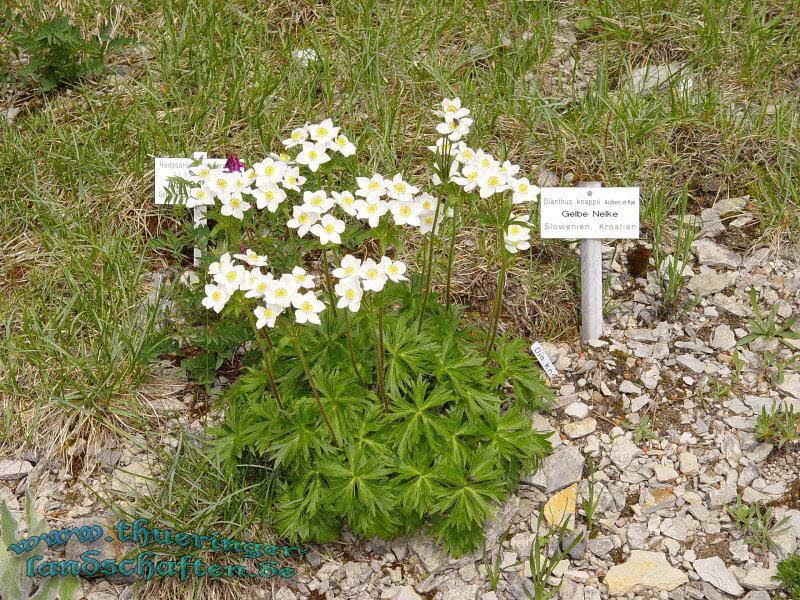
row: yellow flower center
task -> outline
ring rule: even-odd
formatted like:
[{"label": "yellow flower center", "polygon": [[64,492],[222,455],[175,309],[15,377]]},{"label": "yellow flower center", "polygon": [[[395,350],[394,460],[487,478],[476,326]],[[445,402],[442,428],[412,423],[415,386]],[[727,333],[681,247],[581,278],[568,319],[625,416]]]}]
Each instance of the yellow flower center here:
[{"label": "yellow flower center", "polygon": [[345,297],[349,300],[351,300],[354,298],[355,294],[354,290],[352,289],[348,289],[345,293]]},{"label": "yellow flower center", "polygon": [[398,183],[394,185],[395,191],[399,193],[403,193],[405,190],[405,185],[402,183]]},{"label": "yellow flower center", "polygon": [[488,180],[488,184],[493,187],[497,185],[498,181],[498,178],[495,176],[490,176]]},{"label": "yellow flower center", "polygon": [[520,229],[518,226],[512,226],[510,229],[512,235],[516,235],[519,233]]},{"label": "yellow flower center", "polygon": [[520,185],[519,183],[518,190],[521,194],[522,193],[526,192],[528,188],[528,185],[523,183],[521,183]]},{"label": "yellow flower center", "polygon": [[227,274],[227,280],[232,282],[236,280],[236,273],[232,271]]},{"label": "yellow flower center", "polygon": [[378,273],[377,269],[373,268],[370,268],[367,272],[367,274],[368,278],[372,279],[377,277]]},{"label": "yellow flower center", "polygon": [[379,184],[375,181],[371,181],[368,185],[368,189],[373,191],[379,189]]},{"label": "yellow flower center", "polygon": [[212,299],[215,301],[219,301],[221,297],[221,293],[218,291],[214,291],[212,294]]},{"label": "yellow flower center", "polygon": [[263,312],[265,318],[270,318],[273,316],[273,312],[271,309],[265,308]]},{"label": "yellow flower center", "polygon": [[409,207],[407,206],[402,206],[399,211],[402,217],[403,216],[409,216],[411,211]]},{"label": "yellow flower center", "polygon": [[273,175],[274,171],[274,167],[275,166],[270,165],[266,166],[264,171],[265,173],[265,175],[269,176]]},{"label": "yellow flower center", "polygon": [[300,224],[304,224],[306,223],[308,219],[307,215],[303,214],[302,214],[298,217],[298,221]]},{"label": "yellow flower center", "polygon": [[300,131],[296,131],[291,134],[291,139],[295,141],[299,140],[302,136],[302,132]]},{"label": "yellow flower center", "polygon": [[304,281],[305,277],[305,275],[303,274],[298,274],[294,276],[297,283],[301,283]]},{"label": "yellow flower center", "polygon": [[309,153],[309,157],[313,160],[314,160],[317,158],[318,154],[315,150],[311,150]]},{"label": "yellow flower center", "polygon": [[236,198],[232,198],[230,202],[230,206],[235,209],[236,207],[237,209],[240,205],[240,201]]},{"label": "yellow flower center", "polygon": [[472,172],[468,174],[467,178],[471,181],[473,181],[477,179],[478,175],[478,173],[476,172]]},{"label": "yellow flower center", "polygon": [[330,233],[333,232],[333,226],[330,224],[324,226],[324,230],[326,233]]},{"label": "yellow flower center", "polygon": [[258,293],[263,293],[266,289],[266,284],[262,282],[256,285],[256,291],[260,292]]},{"label": "yellow flower center", "polygon": [[339,136],[336,141],[336,142],[339,146],[343,146],[345,145],[347,141],[345,137],[343,136]]},{"label": "yellow flower center", "polygon": [[201,168],[198,173],[201,177],[204,177],[208,175],[210,171],[208,168]]},{"label": "yellow flower center", "polygon": [[286,296],[287,295],[287,291],[283,288],[278,288],[275,293],[276,298],[282,298]]},{"label": "yellow flower center", "polygon": [[327,135],[328,131],[327,128],[322,127],[318,127],[317,130],[317,135],[319,136],[323,136]]},{"label": "yellow flower center", "polygon": [[354,268],[352,267],[345,267],[344,270],[345,274],[348,276],[352,274],[354,270]]},{"label": "yellow flower center", "polygon": [[353,198],[350,196],[342,196],[341,200],[344,205],[349,206],[353,203]]},{"label": "yellow flower center", "polygon": [[289,185],[294,185],[296,181],[296,177],[292,176],[289,176],[287,179],[287,183],[291,184]]},{"label": "yellow flower center", "polygon": [[428,199],[423,202],[423,206],[424,210],[429,210],[431,207],[431,203]]},{"label": "yellow flower center", "polygon": [[224,188],[227,186],[227,182],[225,179],[221,178],[220,178],[216,180],[216,183],[219,188]]},{"label": "yellow flower center", "polygon": [[274,196],[274,192],[270,190],[271,191],[266,191],[264,194],[266,199],[271,200],[272,200]]},{"label": "yellow flower center", "polygon": [[311,198],[311,203],[313,206],[317,206],[321,205],[323,199],[319,196],[315,196]]},{"label": "yellow flower center", "polygon": [[312,310],[312,306],[311,306],[310,302],[306,301],[301,305],[301,309],[306,312],[308,312]]},{"label": "yellow flower center", "polygon": [[368,205],[367,209],[370,214],[376,212],[377,208],[378,207],[374,204],[369,204],[371,205]]},{"label": "yellow flower center", "polygon": [[398,271],[398,267],[395,265],[391,265],[388,269],[389,272],[393,274],[396,274]]}]

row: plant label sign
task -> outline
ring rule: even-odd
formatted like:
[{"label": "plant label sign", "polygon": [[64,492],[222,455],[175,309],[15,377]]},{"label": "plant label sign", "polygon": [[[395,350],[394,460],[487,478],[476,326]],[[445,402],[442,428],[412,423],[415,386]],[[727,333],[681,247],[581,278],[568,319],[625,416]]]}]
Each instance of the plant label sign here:
[{"label": "plant label sign", "polygon": [[187,178],[189,175],[189,166],[198,159],[201,158],[205,164],[212,166],[221,166],[225,164],[225,159],[208,159],[206,153],[202,152],[194,153],[193,158],[177,157],[156,157],[154,173],[155,177],[155,186],[154,190],[155,198],[155,204],[159,205],[164,204],[171,204],[175,202],[168,199],[167,191],[170,183],[169,178],[176,177]]},{"label": "plant label sign", "polygon": [[556,376],[558,372],[551,360],[539,342],[534,342],[531,347],[531,350],[548,378],[551,379]]},{"label": "plant label sign", "polygon": [[564,188],[552,187],[541,189],[541,217],[540,221],[541,237],[545,239],[565,238],[570,239],[637,239],[639,235],[639,187],[582,187]]}]

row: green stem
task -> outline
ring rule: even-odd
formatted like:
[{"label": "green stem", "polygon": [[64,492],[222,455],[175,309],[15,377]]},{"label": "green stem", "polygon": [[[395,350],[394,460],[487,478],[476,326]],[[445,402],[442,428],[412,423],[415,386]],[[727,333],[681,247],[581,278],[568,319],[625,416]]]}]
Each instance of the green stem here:
[{"label": "green stem", "polygon": [[335,434],[326,411],[322,403],[311,373],[305,354],[303,350],[301,341],[295,328],[294,336],[294,340],[297,352],[313,395],[322,416],[331,436],[334,446],[338,446]]},{"label": "green stem", "polygon": [[278,409],[282,412],[284,408],[282,402],[271,366],[269,355],[267,348],[267,342],[272,351],[272,344],[267,336],[266,341],[257,327],[255,317],[251,311],[249,314],[252,325],[255,332],[255,337],[261,351],[263,364],[269,380],[274,395],[277,403]]},{"label": "green stem", "polygon": [[[498,275],[498,279],[496,292],[490,329],[487,339],[486,356],[486,365],[490,360],[490,355],[494,346],[499,320],[507,269],[507,254],[502,246],[500,246],[501,257],[501,266]],[[502,231],[499,232],[501,242],[502,244]]]},{"label": "green stem", "polygon": [[[348,312],[349,308],[345,308],[341,311],[344,316],[345,327],[344,329],[349,358],[353,369],[363,388],[367,390],[367,385],[360,371],[355,355]],[[336,302],[333,287],[332,279],[330,271],[330,267],[325,250],[323,248],[323,257],[324,273],[331,303],[332,310],[336,310]]]},{"label": "green stem", "polygon": [[421,331],[422,324],[430,290],[433,266],[432,264],[435,238],[435,234],[437,226],[440,209],[442,203],[437,200],[437,204],[431,231],[429,244],[427,276],[422,297],[422,305],[420,309],[420,313],[418,325],[418,332]]},{"label": "green stem", "polygon": [[451,301],[450,292],[451,294],[451,280],[454,257],[454,251],[456,238],[457,224],[457,209],[453,215],[449,250],[448,253],[448,261],[446,277],[446,289],[445,293],[446,303],[446,308],[449,309]]},{"label": "green stem", "polygon": [[376,358],[377,382],[378,392],[383,404],[384,409],[384,413],[388,413],[389,408],[388,401],[388,397],[385,390],[384,373],[384,357],[383,334],[383,306],[382,303],[378,306],[375,332],[376,344]]}]

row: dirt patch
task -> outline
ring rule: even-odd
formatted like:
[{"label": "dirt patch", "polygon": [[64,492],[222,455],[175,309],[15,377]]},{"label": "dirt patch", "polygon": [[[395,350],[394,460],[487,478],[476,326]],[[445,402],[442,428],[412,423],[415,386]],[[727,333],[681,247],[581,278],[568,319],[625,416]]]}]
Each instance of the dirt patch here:
[{"label": "dirt patch", "polygon": [[800,479],[797,479],[789,485],[789,489],[780,498],[767,503],[767,507],[784,507],[790,509],[800,510]]},{"label": "dirt patch", "polygon": [[719,556],[727,566],[733,564],[732,556],[730,552],[730,541],[726,535],[721,534],[708,534],[695,536],[689,544],[687,548],[694,551],[698,559],[702,559]]}]

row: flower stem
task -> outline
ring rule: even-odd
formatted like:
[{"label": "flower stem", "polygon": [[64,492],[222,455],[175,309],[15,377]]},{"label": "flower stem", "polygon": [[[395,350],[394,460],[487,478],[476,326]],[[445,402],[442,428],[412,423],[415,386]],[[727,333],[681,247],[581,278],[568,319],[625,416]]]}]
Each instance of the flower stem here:
[{"label": "flower stem", "polygon": [[[490,356],[493,349],[496,337],[500,314],[506,277],[507,266],[508,262],[507,254],[499,243],[501,255],[501,262],[496,291],[489,333],[487,338],[486,357],[486,365],[490,360]],[[499,231],[500,239],[502,242],[502,231]]]},{"label": "flower stem", "polygon": [[267,336],[266,343],[261,331],[257,328],[255,318],[253,314],[249,313],[250,318],[255,334],[256,339],[262,354],[262,359],[264,367],[271,385],[272,391],[277,403],[278,409],[282,412],[284,408],[282,402],[277,386],[271,366],[267,344],[268,343],[272,351],[272,344]]},{"label": "flower stem", "polygon": [[381,302],[378,306],[375,333],[377,384],[378,392],[383,404],[384,409],[384,413],[388,413],[389,408],[387,395],[385,390],[384,373],[384,357],[383,334],[383,305]]},{"label": "flower stem", "polygon": [[334,446],[338,446],[335,434],[326,411],[322,403],[311,373],[307,359],[303,350],[301,341],[295,329],[294,336],[294,340],[297,352],[313,395],[322,416],[331,436]]},{"label": "flower stem", "polygon": [[451,301],[450,292],[451,294],[451,280],[454,257],[454,251],[456,238],[457,224],[457,214],[453,213],[450,243],[448,255],[448,261],[446,277],[446,289],[445,293],[446,303],[446,308],[449,309]]},{"label": "flower stem", "polygon": [[[349,309],[345,308],[342,311],[344,317],[345,327],[344,329],[349,358],[353,369],[363,388],[367,390],[367,385],[360,371],[355,355],[349,317],[348,313]],[[323,258],[324,272],[332,309],[336,311],[336,303],[327,253],[323,250]]]},{"label": "flower stem", "polygon": [[434,219],[430,235],[427,264],[427,274],[422,297],[422,305],[420,309],[420,313],[418,325],[418,332],[421,330],[424,314],[428,299],[432,276],[433,264],[432,266],[435,236],[441,204],[441,202],[437,201],[436,211],[435,209]]}]

